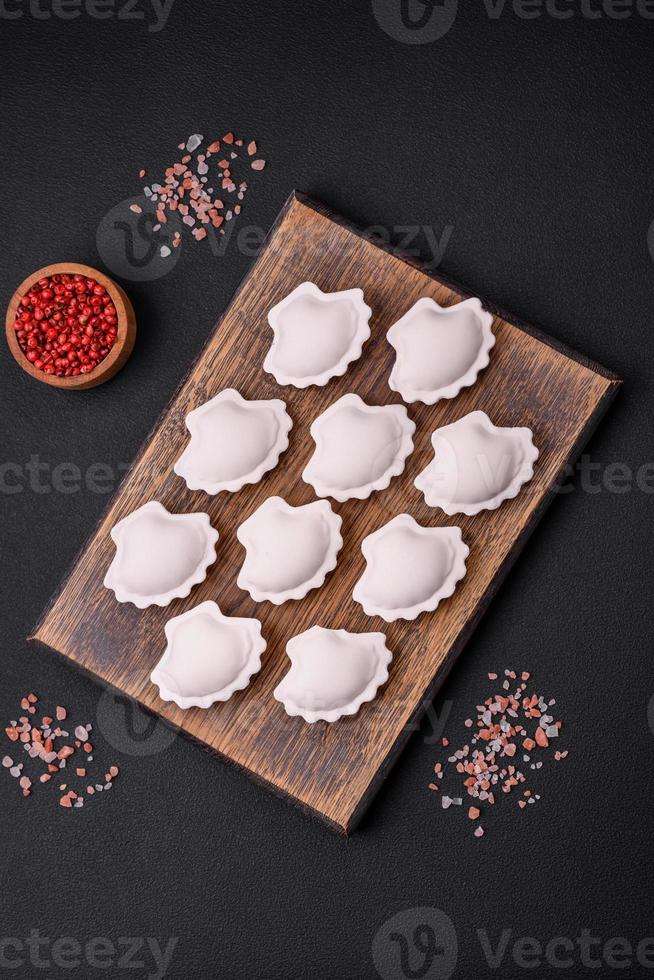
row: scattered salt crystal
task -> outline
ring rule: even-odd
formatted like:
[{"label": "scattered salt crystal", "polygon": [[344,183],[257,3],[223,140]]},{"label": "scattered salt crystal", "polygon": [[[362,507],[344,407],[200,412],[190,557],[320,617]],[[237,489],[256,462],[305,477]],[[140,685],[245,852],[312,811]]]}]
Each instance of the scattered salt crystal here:
[{"label": "scattered salt crystal", "polygon": [[483,827],[479,826],[475,829],[474,834],[474,836],[478,838],[483,837],[484,833]]},{"label": "scattered salt crystal", "polygon": [[83,726],[80,725],[75,728],[75,734],[76,738],[82,741],[86,741],[87,733],[87,729]]},{"label": "scattered salt crystal", "polygon": [[189,152],[193,152],[201,144],[203,140],[203,136],[199,134],[193,134],[188,138],[186,145],[186,150]]},{"label": "scattered salt crystal", "polygon": [[9,756],[5,756],[2,760],[2,766],[6,768],[9,768],[13,766],[13,761]]},{"label": "scattered salt crystal", "polygon": [[162,245],[160,248],[160,254],[162,258],[164,258],[168,257],[171,253],[171,249],[166,245]]}]

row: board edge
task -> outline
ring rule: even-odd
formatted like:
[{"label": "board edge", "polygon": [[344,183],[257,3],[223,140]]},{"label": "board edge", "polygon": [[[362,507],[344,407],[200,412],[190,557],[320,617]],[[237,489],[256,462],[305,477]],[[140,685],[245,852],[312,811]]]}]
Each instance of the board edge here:
[{"label": "board edge", "polygon": [[[606,387],[550,489],[536,507],[522,533],[507,556],[503,565],[481,600],[476,613],[458,636],[411,716],[349,816],[335,820],[199,739],[185,729],[179,728],[138,699],[132,699],[145,711],[158,718],[215,757],[242,771],[252,780],[341,835],[348,836],[357,828],[423,716],[427,706],[436,696],[536,527],[556,495],[556,485],[570,462],[576,459],[606,412],[623,382],[617,375],[536,327],[489,301],[482,299],[483,305],[497,316],[606,380]],[[167,400],[154,423],[140,444],[125,475],[107,501],[100,516],[78,550],[62,580],[52,593],[44,609],[27,639],[40,644],[56,654],[66,665],[78,671],[101,686],[129,698],[125,693],[52,646],[41,634],[59,595],[64,591],[82,556],[118,497],[124,484],[140,461],[154,433],[171,410],[175,401],[222,324],[227,313],[242,291],[264,255],[268,243],[286,217],[294,202],[311,209],[427,276],[432,281],[445,286],[464,298],[475,294],[449,278],[428,268],[425,262],[365,230],[304,192],[293,189],[276,216],[255,259],[244,274],[197,354]]]},{"label": "board edge", "polygon": [[611,370],[547,333],[541,328],[503,308],[491,300],[450,278],[446,275],[429,268],[428,264],[400,247],[371,232],[367,231],[305,192],[294,189],[292,196],[302,205],[343,227],[360,238],[379,248],[425,275],[433,281],[452,290],[464,299],[475,297],[479,297],[485,309],[565,356],[605,379],[618,384],[622,383],[622,379]]},{"label": "board edge", "polygon": [[556,496],[556,488],[568,465],[576,460],[592,436],[620,389],[620,383],[609,382],[604,394],[592,412],[566,460],[560,468],[550,489],[543,497],[531,515],[528,522],[480,601],[475,614],[459,634],[409,719],[348,819],[346,833],[351,834],[358,826],[412,736],[417,730],[429,704],[431,704],[453,669],[493,600],[503,585],[529,540]]},{"label": "board edge", "polygon": [[264,255],[267,244],[285,217],[295,200],[295,192],[290,192],[260,246],[259,253],[242,277],[200,349],[160,410],[155,421],[139,445],[129,466],[116,487],[107,499],[100,515],[76,552],[58,585],[51,591],[42,611],[26,639],[42,642],[51,649],[56,649],[43,640],[39,635],[54,605],[67,586],[79,562],[96,534],[102,522],[113,507],[120,495],[123,487],[139,463],[155,433],[159,428],[164,418],[170,413],[177,398],[199,363],[214,336],[219,330],[229,310],[242,291]]},{"label": "board edge", "polygon": [[152,718],[160,722],[193,745],[219,761],[228,765],[231,769],[244,775],[256,785],[274,794],[278,799],[336,833],[343,838],[347,836],[346,825],[330,818],[304,801],[283,790],[277,785],[231,757],[222,753],[184,728],[176,724],[138,698],[133,697],[78,662],[71,659],[37,635],[33,635],[26,638],[28,642],[36,644],[55,656],[65,668],[80,675],[106,691],[113,693],[135,704]]}]

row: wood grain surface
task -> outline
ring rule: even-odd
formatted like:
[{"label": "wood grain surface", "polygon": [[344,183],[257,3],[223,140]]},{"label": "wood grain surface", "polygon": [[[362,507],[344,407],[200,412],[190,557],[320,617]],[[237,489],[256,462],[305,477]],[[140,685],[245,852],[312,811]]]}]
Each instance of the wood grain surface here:
[{"label": "wood grain surface", "polygon": [[[368,237],[305,196],[294,193],[281,212],[260,255],[127,476],[58,595],[35,630],[34,637],[160,716],[344,833],[352,831],[454,661],[546,505],[566,464],[576,455],[620,384],[616,377],[529,327],[511,322],[489,303],[497,340],[489,365],[475,386],[436,406],[411,405],[408,412],[416,424],[415,449],[403,474],[369,500],[332,504],[343,519],[344,550],[324,586],[300,601],[277,607],[256,603],[235,585],[244,552],[236,538],[237,526],[268,497],[277,493],[295,506],[315,499],[300,475],[314,449],[308,425],[341,394],[352,390],[374,405],[401,401],[387,386],[394,353],[384,338],[388,327],[423,295],[449,306],[467,295]],[[533,479],[516,497],[493,512],[449,518],[427,506],[412,481],[432,457],[431,431],[475,409],[483,409],[497,425],[529,425],[540,452]],[[460,525],[470,549],[467,574],[452,598],[415,621],[390,624],[365,616],[350,594],[365,565],[360,549],[363,537],[403,511],[427,526]],[[152,498],[174,511],[206,510],[220,534],[217,559],[204,583],[165,609],[118,604],[101,582],[115,551],[108,532],[119,519]],[[171,468],[187,443],[184,415],[226,387],[235,387],[247,398],[283,398],[294,422],[289,448],[274,471],[235,495],[190,492]],[[215,599],[225,614],[259,617],[268,646],[261,671],[246,690],[209,709],[182,710],[160,701],[149,676],[165,647],[163,628],[167,619],[206,599]],[[280,387],[261,368],[272,334],[267,324],[267,310],[305,279],[331,291],[360,286],[373,311],[371,339],[344,377],[304,391]],[[389,680],[376,700],[350,719],[311,725],[287,716],[271,693],[288,667],[285,642],[313,624],[356,631],[383,630],[394,655]]]}]

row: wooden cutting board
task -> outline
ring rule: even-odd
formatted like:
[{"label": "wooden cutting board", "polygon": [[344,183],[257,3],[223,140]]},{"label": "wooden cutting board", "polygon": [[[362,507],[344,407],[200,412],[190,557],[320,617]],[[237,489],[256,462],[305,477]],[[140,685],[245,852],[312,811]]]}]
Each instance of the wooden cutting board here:
[{"label": "wooden cutting board", "polygon": [[[416,424],[415,449],[403,474],[369,500],[332,504],[343,519],[344,550],[324,586],[301,601],[278,606],[256,603],[235,584],[244,553],[236,538],[236,527],[268,497],[277,494],[295,506],[314,500],[312,488],[299,477],[314,448],[308,426],[331,402],[352,390],[372,405],[400,401],[387,385],[394,354],[385,339],[387,328],[421,296],[430,296],[446,307],[467,295],[358,230],[303,194],[290,196],[256,260],[191,371],[165,411],[62,588],[34,631],[34,637],[181,729],[277,791],[347,833],[354,828],[457,657],[549,501],[567,463],[576,456],[618,388],[617,377],[481,300],[495,315],[496,342],[490,364],[473,387],[435,406],[411,405],[408,412]],[[540,452],[532,482],[496,511],[452,519],[428,507],[412,481],[432,457],[430,433],[474,409],[484,409],[497,425],[529,425]],[[364,567],[361,539],[403,511],[427,526],[459,524],[470,549],[467,575],[451,598],[415,621],[390,624],[366,616],[350,595]],[[217,559],[204,583],[166,609],[119,604],[101,582],[115,551],[108,532],[119,519],[152,498],[174,511],[206,510],[220,534]],[[294,422],[288,451],[258,485],[214,497],[188,490],[172,467],[186,444],[185,414],[226,387],[236,387],[247,399],[282,397]],[[183,710],[161,701],[148,676],[165,648],[163,628],[167,619],[206,599],[215,599],[225,614],[260,618],[268,646],[261,671],[246,690],[207,710]],[[280,388],[261,368],[272,335],[266,320],[269,308],[305,279],[328,291],[360,286],[372,311],[372,337],[345,376],[317,389]],[[271,692],[288,668],[285,642],[314,624],[353,631],[383,630],[394,655],[389,680],[374,703],[364,705],[356,716],[331,725],[288,717]]]}]

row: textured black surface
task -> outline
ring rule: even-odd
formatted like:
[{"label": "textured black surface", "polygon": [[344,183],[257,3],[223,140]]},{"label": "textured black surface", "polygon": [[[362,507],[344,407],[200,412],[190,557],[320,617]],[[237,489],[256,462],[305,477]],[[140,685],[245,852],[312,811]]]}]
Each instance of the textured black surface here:
[{"label": "textured black surface", "polygon": [[[442,271],[605,364],[626,379],[623,391],[588,448],[591,470],[554,503],[447,683],[434,710],[451,708],[445,731],[454,740],[485,687],[485,672],[510,665],[531,671],[539,687],[559,701],[570,757],[540,773],[541,802],[522,813],[505,799],[485,821],[486,838],[476,841],[463,812],[444,811],[426,785],[441,750],[429,743],[430,726],[414,737],[355,837],[345,842],[181,739],[150,755],[135,754],[160,745],[157,734],[129,748],[124,710],[46,651],[23,641],[106,504],[106,492],[55,492],[45,470],[32,486],[25,466],[34,455],[51,468],[69,461],[85,474],[94,462],[117,469],[130,461],[251,262],[232,240],[221,256],[198,244],[184,249],[171,273],[152,282],[124,282],[136,307],[140,331],[135,354],[119,377],[97,390],[70,397],[29,380],[2,347],[1,718],[15,718],[18,696],[34,689],[50,704],[76,705],[76,718],[95,722],[98,765],[116,761],[123,770],[111,794],[78,813],[59,809],[53,785],[23,800],[9,774],[0,771],[2,858],[0,937],[24,940],[39,929],[43,963],[56,940],[135,937],[178,938],[167,977],[289,980],[376,977],[372,940],[385,921],[400,911],[432,905],[450,916],[459,939],[455,978],[615,974],[606,955],[595,970],[583,966],[578,947],[567,972],[543,961],[532,970],[517,964],[510,950],[519,937],[624,937],[634,945],[651,934],[652,735],[647,709],[654,690],[651,642],[653,465],[647,486],[635,475],[652,457],[652,263],[647,238],[652,218],[652,22],[634,11],[624,20],[609,15],[524,19],[508,5],[494,18],[481,3],[462,3],[450,31],[430,44],[402,44],[379,28],[370,0],[306,3],[176,0],[166,26],[155,34],[140,20],[39,19],[8,1],[0,18],[2,305],[32,268],[68,258],[97,265],[96,230],[104,214],[139,190],[138,170],[160,171],[181,139],[196,131],[215,137],[230,127],[257,138],[269,166],[254,184],[241,222],[267,228],[293,186],[307,191],[363,225],[380,224],[399,242],[405,225],[427,226],[437,238],[451,225]],[[27,952],[1,947],[21,965],[0,972],[19,977],[147,976],[156,972],[147,949],[143,967],[37,966]],[[495,948],[503,930],[513,930],[504,958],[495,970],[484,955],[480,929]],[[437,958],[425,977],[449,977],[446,958]],[[635,960],[622,976],[652,974]],[[618,481],[617,463],[629,468],[634,479]],[[409,976],[400,966],[381,975]]]}]

